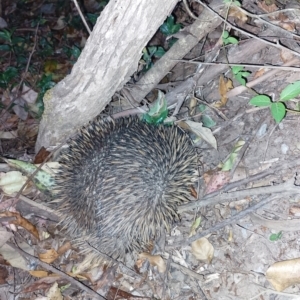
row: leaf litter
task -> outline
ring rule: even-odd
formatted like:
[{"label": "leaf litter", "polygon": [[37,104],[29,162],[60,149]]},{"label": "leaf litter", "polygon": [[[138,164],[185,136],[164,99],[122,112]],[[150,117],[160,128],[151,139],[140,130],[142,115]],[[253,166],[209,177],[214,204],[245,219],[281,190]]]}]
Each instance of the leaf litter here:
[{"label": "leaf litter", "polygon": [[[248,299],[276,297],[280,299],[289,299],[292,294],[297,297],[300,286],[297,278],[299,253],[297,244],[298,232],[285,230],[279,235],[272,222],[259,223],[251,220],[251,215],[242,218],[236,223],[212,232],[208,239],[202,238],[203,244],[198,242],[176,249],[176,237],[181,237],[210,228],[260,200],[259,195],[246,198],[227,200],[208,207],[182,214],[182,221],[167,239],[167,244],[174,246],[174,263],[170,266],[167,262],[168,255],[164,253],[160,256],[144,256],[150,263],[150,268],[141,263],[137,272],[101,266],[89,271],[80,278],[87,283],[94,283],[110,300],[122,291],[125,299],[131,299],[133,289],[140,297],[156,295],[162,298],[199,299],[213,299]],[[229,67],[226,71],[209,76],[214,66],[206,68],[206,85],[197,87],[193,92],[196,97],[207,103],[206,113],[216,123],[203,131],[201,121],[203,110],[194,101],[192,120],[187,122],[201,138],[197,143],[201,157],[202,171],[200,195],[232,185],[230,167],[223,171],[220,166],[228,159],[232,167],[238,158],[239,168],[244,169],[247,178],[263,171],[268,163],[275,171],[264,178],[263,185],[277,185],[295,176],[300,154],[298,122],[298,91],[299,73],[290,71],[279,76],[261,80],[250,90],[247,84],[253,80],[263,78],[263,73],[269,72],[268,66],[279,66],[291,60],[281,49],[266,44],[262,49],[247,56],[246,52],[239,63],[245,64],[243,71],[248,71],[247,64],[261,64],[260,70],[237,80]],[[16,66],[17,59],[22,63],[21,50],[26,50],[30,55],[31,40],[17,31],[23,24],[37,22],[38,2],[29,4],[34,16],[23,16],[17,25],[10,20],[18,11],[17,5],[4,0],[4,10],[8,20],[6,30],[10,30],[13,23],[17,28],[16,35],[4,31],[5,45],[0,51],[14,47],[15,54],[10,62],[5,60],[0,80],[2,102],[5,108],[1,114],[3,132],[10,132],[10,136],[2,137],[2,156],[22,160],[33,157],[34,136],[38,133],[34,128],[25,135],[20,134],[20,124],[26,128],[37,122],[42,110],[42,94],[71,70],[84,36],[84,31],[77,19],[67,20],[61,14],[51,10],[52,18],[45,16],[47,26],[40,19],[38,33],[40,39],[37,52],[30,62],[35,69],[31,74],[27,73],[24,78],[13,69],[5,73],[5,69]],[[67,274],[76,274],[75,266],[83,257],[67,243],[61,241],[61,237],[50,220],[41,220],[42,215],[35,215],[24,209],[18,213],[10,212],[1,215],[3,225],[14,224],[16,232],[15,237],[21,249],[37,256],[44,262],[55,263]],[[61,297],[61,290],[65,286],[64,295],[70,297],[75,286],[69,287],[67,278],[53,279],[52,272],[36,266],[36,260],[31,262],[34,267],[21,255],[5,244],[12,235],[2,226],[2,255],[6,262],[4,278],[18,287],[18,292],[32,293],[38,290],[45,291],[45,297]],[[274,25],[278,26],[291,36],[296,33],[300,21],[296,17],[292,19],[288,11],[279,12],[287,7],[265,1],[255,4],[251,1],[243,1],[241,9],[235,7],[230,9],[227,19],[236,21],[240,29],[253,29],[254,35],[258,28],[267,36],[281,36]],[[282,191],[281,198],[266,205],[255,212],[264,220],[282,220],[289,224],[289,220],[298,218],[297,209],[300,196]],[[250,98],[273,94],[286,103],[286,113],[282,119],[274,119],[267,110],[253,108],[249,104]],[[244,32],[226,28],[226,44],[230,61],[234,59],[243,43],[250,41]],[[181,61],[168,76],[167,81],[176,86],[178,78],[184,78],[186,73],[192,76],[196,70],[194,65],[187,66]],[[25,270],[22,275],[31,274],[30,284],[22,287],[21,281],[11,280],[12,267]],[[184,3],[180,3],[173,14],[185,26],[194,21],[185,10]],[[255,136],[241,159],[233,149],[239,140],[248,140],[250,136]],[[221,37],[223,27],[210,33],[203,49],[207,51]],[[229,98],[227,91],[246,82],[246,91]],[[177,30],[178,24],[171,18],[162,29],[169,31]],[[249,180],[240,185],[238,190],[260,185],[260,181]],[[260,137],[256,136],[260,119],[267,133]],[[31,194],[26,194],[28,198],[43,197],[32,187]],[[36,240],[42,228],[49,235],[41,241]],[[166,283],[162,282],[160,275],[165,272],[172,274]],[[25,79],[28,84],[21,89],[11,89]],[[202,6],[197,1],[191,7],[200,14]],[[149,271],[146,281],[141,276],[144,267]],[[293,51],[293,44],[285,44],[286,40],[282,38],[282,44]],[[201,223],[194,228],[194,220],[201,217]],[[7,192],[2,195],[2,200],[11,199]],[[196,58],[198,53],[192,51],[189,58]],[[64,40],[62,30],[68,33],[68,38]],[[111,113],[117,107],[117,103],[109,108]],[[25,247],[22,243],[24,239],[31,242]],[[57,49],[63,49],[63,55],[57,55]],[[70,14],[69,7],[63,6],[64,11]],[[287,151],[282,150],[283,144],[288,145]],[[8,109],[13,102],[16,109]],[[187,113],[182,106],[181,114]],[[263,28],[264,21],[270,23]],[[198,286],[192,284],[196,278]],[[117,281],[117,288],[111,283]],[[148,65],[154,67],[153,60]],[[34,281],[34,276],[42,279]],[[279,295],[275,291],[285,291]],[[41,39],[46,34],[48,39]],[[27,66],[24,60],[23,69]],[[217,110],[211,109],[214,104]],[[199,274],[204,276],[200,281]],[[207,182],[213,182],[210,187]]]}]

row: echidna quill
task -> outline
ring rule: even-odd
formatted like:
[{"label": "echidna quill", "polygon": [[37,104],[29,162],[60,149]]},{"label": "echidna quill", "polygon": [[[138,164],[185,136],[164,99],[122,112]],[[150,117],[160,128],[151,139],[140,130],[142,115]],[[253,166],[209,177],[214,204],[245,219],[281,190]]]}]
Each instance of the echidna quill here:
[{"label": "echidna quill", "polygon": [[188,135],[176,126],[150,125],[141,121],[136,117],[102,120],[98,117],[87,126],[81,129],[77,136],[69,142],[69,148],[63,152],[60,161],[60,169],[56,180],[57,184],[57,202],[63,225],[72,239],[76,239],[80,243],[85,240],[96,249],[114,259],[123,259],[126,252],[138,252],[145,251],[150,242],[157,238],[161,229],[169,230],[173,223],[179,219],[177,207],[181,204],[190,200],[190,186],[195,178],[197,159],[196,152]]}]

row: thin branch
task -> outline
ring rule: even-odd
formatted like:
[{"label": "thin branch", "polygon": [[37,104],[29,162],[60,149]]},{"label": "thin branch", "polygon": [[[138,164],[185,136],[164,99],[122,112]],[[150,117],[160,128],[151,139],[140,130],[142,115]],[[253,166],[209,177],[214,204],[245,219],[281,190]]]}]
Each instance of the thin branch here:
[{"label": "thin branch", "polygon": [[77,0],[73,0],[73,1],[78,12],[81,18],[84,25],[85,25],[87,32],[88,30],[89,35],[91,35],[91,31],[92,32],[88,25],[84,16],[78,4]]},{"label": "thin branch", "polygon": [[50,265],[40,260],[36,257],[24,251],[24,250],[12,243],[8,242],[7,244],[19,253],[24,256],[31,261],[33,260],[36,264],[41,266],[45,269],[52,272],[52,273],[60,275],[63,278],[67,280],[78,287],[82,290],[99,300],[105,300],[105,298],[104,298],[96,292],[87,286],[83,284],[79,281],[65,273]]},{"label": "thin branch", "polygon": [[295,55],[299,57],[300,55],[300,53],[297,52],[281,45],[280,46],[279,42],[273,43],[264,39],[261,38],[238,27],[234,25],[229,22],[206,4],[199,0],[197,0],[197,2],[212,12],[225,23],[231,27],[232,28],[245,35],[259,40],[269,45],[277,48],[283,50],[283,49],[288,50]]},{"label": "thin branch", "polygon": [[238,63],[233,63],[213,62],[201,62],[193,60],[175,60],[179,62],[194,64],[209,65],[219,65],[234,66],[238,66],[248,68],[256,68],[261,69],[259,68],[274,69],[286,71],[295,71],[300,72],[300,67],[290,67],[282,65],[283,66],[265,65],[254,64],[250,64],[244,63],[246,64]]},{"label": "thin branch", "polygon": [[194,241],[206,236],[227,226],[235,223],[247,215],[255,211],[270,202],[274,200],[282,198],[277,195],[275,196],[270,196],[253,205],[242,211],[233,216],[228,219],[226,219],[212,227],[208,228],[187,239],[185,238],[176,241],[171,245],[166,246],[167,251],[168,250],[192,243]]},{"label": "thin branch", "polygon": [[191,202],[185,205],[180,207],[179,211],[188,210],[201,207],[222,203],[228,201],[235,201],[235,199],[240,199],[253,196],[266,194],[281,193],[288,191],[290,195],[291,194],[300,194],[300,187],[294,185],[295,178],[293,178],[281,184],[272,186],[266,186],[254,188],[246,189],[228,193],[220,193],[213,198],[208,199],[204,200],[203,199]]},{"label": "thin branch", "polygon": [[[300,165],[300,158],[296,156],[292,161],[286,162],[279,162],[276,166],[266,170],[260,173],[250,176],[247,178],[236,181],[229,184],[216,191],[211,193],[204,196],[200,202],[196,201],[182,205],[178,208],[178,212],[181,213],[184,211],[190,210],[193,207],[189,206],[194,203],[200,203],[195,205],[195,207],[201,207],[212,204],[207,200],[216,198],[221,195],[233,194],[227,192],[235,188],[243,186],[249,183],[249,182],[253,182],[271,175],[277,174],[282,170],[290,168],[295,169]],[[215,204],[220,202],[217,201]]]}]

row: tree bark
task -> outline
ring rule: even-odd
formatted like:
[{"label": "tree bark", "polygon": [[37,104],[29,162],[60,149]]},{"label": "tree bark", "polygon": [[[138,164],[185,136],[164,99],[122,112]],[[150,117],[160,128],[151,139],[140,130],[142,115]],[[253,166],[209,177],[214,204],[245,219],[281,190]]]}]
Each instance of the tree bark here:
[{"label": "tree bark", "polygon": [[178,0],[111,0],[105,8],[98,19],[93,31],[71,73],[46,94],[44,98],[45,110],[40,125],[36,148],[36,152],[43,146],[47,148],[56,146],[69,136],[76,130],[100,113],[110,101],[113,94],[122,88],[136,69],[144,47],[166,18],[172,11]]}]

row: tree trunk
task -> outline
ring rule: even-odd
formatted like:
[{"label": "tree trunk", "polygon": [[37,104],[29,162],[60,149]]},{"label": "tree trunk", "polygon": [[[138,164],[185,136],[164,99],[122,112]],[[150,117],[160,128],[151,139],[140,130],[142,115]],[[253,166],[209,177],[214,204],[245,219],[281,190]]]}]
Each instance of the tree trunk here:
[{"label": "tree trunk", "polygon": [[100,113],[109,102],[116,91],[122,88],[136,70],[144,47],[166,18],[172,11],[178,0],[111,0],[99,17],[91,35],[88,40],[82,53],[69,75],[46,94],[44,98],[45,110],[40,125],[36,148],[36,152],[43,146],[47,148],[51,146],[56,146],[69,136],[76,130]]}]

